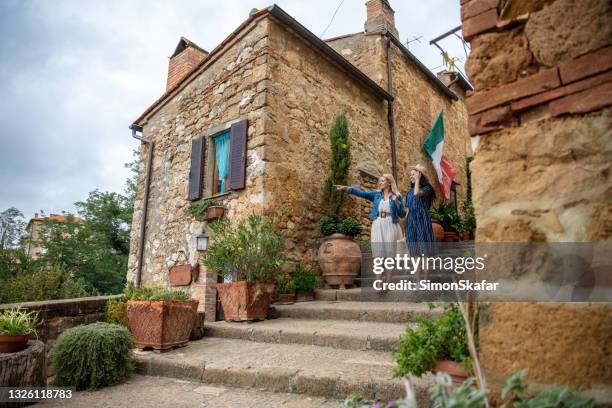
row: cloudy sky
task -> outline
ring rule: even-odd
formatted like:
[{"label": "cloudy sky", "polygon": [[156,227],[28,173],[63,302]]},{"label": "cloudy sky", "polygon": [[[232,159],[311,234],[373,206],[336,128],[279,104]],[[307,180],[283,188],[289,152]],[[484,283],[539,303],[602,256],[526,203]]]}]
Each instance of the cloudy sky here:
[{"label": "cloudy sky", "polygon": [[[239,25],[253,8],[262,8],[272,3],[260,0],[222,1],[213,0],[149,1],[126,0],[0,0],[0,212],[11,206],[19,208],[28,219],[41,209],[48,213],[75,210],[73,203],[85,199],[90,190],[121,191],[129,174],[123,164],[131,160],[133,149],[138,145],[127,128],[137,116],[164,92],[168,59],[180,36],[185,36],[210,51]],[[408,48],[431,69],[439,71],[442,60],[438,50],[428,44],[429,40],[460,24],[458,0],[391,0],[402,42],[419,37]],[[366,15],[365,0],[277,0],[277,4],[319,37],[328,25],[337,7],[341,5],[324,38],[361,31]],[[453,56],[465,58],[464,48],[457,38],[448,38],[440,44]]]}]

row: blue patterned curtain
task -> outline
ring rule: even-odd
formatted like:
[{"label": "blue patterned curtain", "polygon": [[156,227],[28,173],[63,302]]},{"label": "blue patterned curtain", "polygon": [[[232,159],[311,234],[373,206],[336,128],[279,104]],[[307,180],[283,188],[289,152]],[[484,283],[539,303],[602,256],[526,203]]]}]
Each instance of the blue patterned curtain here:
[{"label": "blue patterned curtain", "polygon": [[221,188],[219,192],[221,193],[225,192],[225,180],[228,174],[229,168],[229,149],[230,133],[228,132],[215,138],[215,145],[216,161],[219,180],[221,181]]}]

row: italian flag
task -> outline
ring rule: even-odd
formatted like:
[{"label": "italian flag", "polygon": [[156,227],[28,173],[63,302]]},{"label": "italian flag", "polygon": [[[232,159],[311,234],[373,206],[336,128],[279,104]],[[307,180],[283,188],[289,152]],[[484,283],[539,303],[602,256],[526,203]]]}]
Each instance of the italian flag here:
[{"label": "italian flag", "polygon": [[444,135],[443,112],[440,112],[431,130],[423,142],[422,146],[432,162],[437,174],[438,180],[446,200],[450,200],[451,185],[456,175],[456,170],[454,167],[443,154],[444,142]]}]

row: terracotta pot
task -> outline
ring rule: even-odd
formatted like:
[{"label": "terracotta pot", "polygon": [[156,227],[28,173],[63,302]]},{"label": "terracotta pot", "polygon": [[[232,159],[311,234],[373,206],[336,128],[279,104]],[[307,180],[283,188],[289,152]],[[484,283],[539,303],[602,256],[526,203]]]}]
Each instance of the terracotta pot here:
[{"label": "terracotta pot", "polygon": [[461,240],[466,241],[470,240],[470,234],[469,232],[465,232],[461,234]]},{"label": "terracotta pot", "polygon": [[277,303],[280,304],[291,304],[295,303],[296,299],[296,295],[295,293],[291,293],[289,294],[279,294]]},{"label": "terracotta pot", "polygon": [[24,350],[27,346],[28,341],[32,338],[30,334],[25,335],[0,335],[0,353],[11,353],[18,352]]},{"label": "terracotta pot", "polygon": [[362,254],[359,246],[352,237],[341,234],[332,234],[324,240],[318,251],[318,261],[323,273],[326,286],[334,286],[338,285],[341,289],[345,289],[349,285],[353,285],[355,279],[358,275],[361,267]]},{"label": "terracotta pot", "polygon": [[443,242],[444,240],[444,236],[445,232],[444,229],[440,223],[435,220],[432,220],[432,226],[433,232],[437,242]]},{"label": "terracotta pot", "polygon": [[221,206],[211,206],[207,208],[206,213],[206,220],[209,220],[208,221],[223,217],[225,212],[225,208]]},{"label": "terracotta pot", "polygon": [[459,240],[459,236],[454,232],[445,232],[444,235],[444,242],[458,242]]},{"label": "terracotta pot", "polygon": [[437,362],[433,370],[434,373],[446,373],[450,375],[453,383],[453,387],[458,387],[468,378],[468,374],[462,365],[454,361],[450,360],[444,360]]},{"label": "terracotta pot", "polygon": [[239,281],[241,282],[221,283],[217,283],[217,289],[220,301],[223,309],[225,321],[242,321],[265,320],[268,315],[268,311],[269,307],[275,287],[274,283],[266,283]]},{"label": "terracotta pot", "polygon": [[168,351],[176,347],[182,347],[187,344],[195,321],[198,304],[198,300],[177,300],[173,301],[127,301],[127,311],[130,327],[134,340],[134,346],[139,349],[152,348],[158,352]]},{"label": "terracotta pot", "polygon": [[296,301],[299,302],[314,301],[314,291],[310,291],[308,292],[297,292],[297,296]]}]

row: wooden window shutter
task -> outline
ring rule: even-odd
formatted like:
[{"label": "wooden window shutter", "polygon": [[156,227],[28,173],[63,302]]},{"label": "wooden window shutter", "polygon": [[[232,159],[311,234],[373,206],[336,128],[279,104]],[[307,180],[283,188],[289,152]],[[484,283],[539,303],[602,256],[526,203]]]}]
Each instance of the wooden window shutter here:
[{"label": "wooden window shutter", "polygon": [[189,189],[188,198],[192,201],[200,199],[202,197],[203,183],[203,166],[205,154],[205,142],[204,137],[199,137],[192,140],[191,164],[189,176]]},{"label": "wooden window shutter", "polygon": [[246,184],[246,160],[247,134],[248,124],[246,119],[231,125],[230,147],[229,166],[230,164],[229,175],[229,188],[232,190],[244,189]]}]

